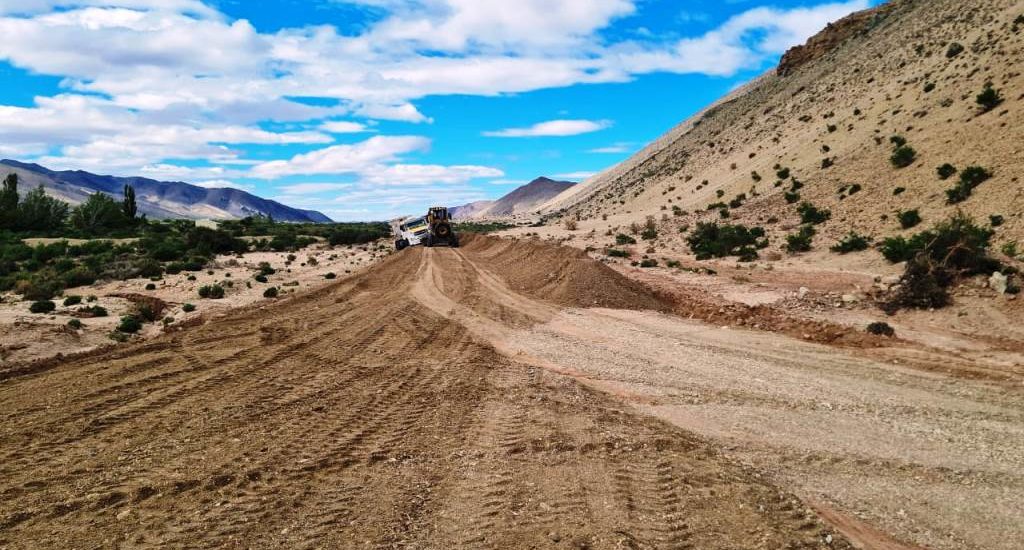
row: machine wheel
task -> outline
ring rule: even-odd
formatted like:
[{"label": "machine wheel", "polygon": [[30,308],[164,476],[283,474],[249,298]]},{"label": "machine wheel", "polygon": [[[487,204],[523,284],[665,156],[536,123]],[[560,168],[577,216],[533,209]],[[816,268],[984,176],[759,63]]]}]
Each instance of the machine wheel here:
[{"label": "machine wheel", "polygon": [[429,235],[423,239],[422,243],[424,247],[432,247],[433,245],[433,235]]},{"label": "machine wheel", "polygon": [[396,251],[400,251],[408,247],[409,245],[408,241],[404,239],[398,239],[400,240],[396,240],[395,245]]}]

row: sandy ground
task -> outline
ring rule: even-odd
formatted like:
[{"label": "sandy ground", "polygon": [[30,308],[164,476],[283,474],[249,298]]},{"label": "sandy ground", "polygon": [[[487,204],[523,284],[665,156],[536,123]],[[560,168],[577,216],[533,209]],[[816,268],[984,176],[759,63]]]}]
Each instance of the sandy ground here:
[{"label": "sandy ground", "polygon": [[[330,283],[324,277],[329,272],[341,277],[373,264],[390,252],[376,250],[377,245],[332,247],[325,244],[317,244],[294,253],[254,252],[238,256],[220,256],[203,272],[168,275],[155,282],[148,279],[100,282],[90,286],[65,290],[65,296],[96,297],[95,301],[76,306],[62,307],[63,297],[53,300],[59,307],[52,315],[34,315],[29,312],[30,303],[13,294],[4,295],[0,304],[0,368],[33,360],[88,351],[116,343],[108,336],[120,322],[120,316],[136,311],[136,302],[119,296],[141,296],[155,298],[167,303],[168,308],[160,315],[171,319],[168,326],[173,328],[185,323],[194,323],[265,299],[262,293],[271,286],[279,288],[281,296]],[[110,316],[101,318],[81,318],[84,328],[74,331],[66,326],[80,307],[98,305],[107,309]],[[226,289],[225,298],[217,300],[199,298],[198,287],[220,283]],[[268,263],[278,271],[263,284],[252,279],[262,262]],[[150,338],[163,332],[165,325],[159,322],[146,326],[139,337]],[[195,312],[185,312],[182,308],[186,303],[195,306]],[[154,290],[146,290],[148,284],[156,285]],[[287,258],[292,254],[297,258],[291,262]],[[309,263],[310,258],[316,259],[316,266]]]},{"label": "sandy ground", "polygon": [[632,406],[563,374],[499,353],[479,326],[503,327],[508,335],[558,313],[565,303],[654,305],[639,286],[582,256],[567,258],[562,250],[539,249],[538,261],[504,273],[512,285],[518,281],[546,300],[525,299],[482,265],[515,256],[470,247],[465,250],[415,248],[392,256],[370,270],[283,301],[256,304],[195,327],[97,355],[56,364],[0,382],[0,546],[10,548],[118,547],[203,548],[400,548],[851,548],[845,539],[794,496],[692,434],[645,415]]}]

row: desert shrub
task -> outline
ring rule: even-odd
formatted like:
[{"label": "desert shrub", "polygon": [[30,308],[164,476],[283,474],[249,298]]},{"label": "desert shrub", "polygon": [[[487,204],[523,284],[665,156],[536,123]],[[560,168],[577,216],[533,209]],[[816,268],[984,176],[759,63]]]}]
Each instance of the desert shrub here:
[{"label": "desert shrub", "polygon": [[779,180],[785,180],[789,178],[791,174],[791,170],[788,168],[782,168],[777,170],[776,174]]},{"label": "desert shrub", "polygon": [[628,251],[610,248],[606,250],[606,255],[610,257],[629,258],[630,254]]},{"label": "desert shrub", "polygon": [[758,258],[757,249],[767,247],[764,230],[760,227],[748,228],[742,225],[722,225],[700,222],[687,238],[687,242],[698,260],[706,260],[712,258],[721,258],[733,256],[739,256],[742,261],[752,261]]},{"label": "desert shrub", "polygon": [[575,231],[578,229],[578,225],[577,221],[572,219],[567,219],[564,224],[565,228],[569,231]]},{"label": "desert shrub", "polygon": [[835,245],[830,248],[831,251],[840,254],[844,254],[866,250],[870,244],[870,238],[860,235],[855,232],[851,231],[848,235],[841,240]]},{"label": "desert shrub", "polygon": [[958,172],[957,168],[953,165],[949,163],[945,163],[937,168],[937,172],[938,176],[941,180],[945,180],[953,176]]},{"label": "desert shrub", "polygon": [[893,135],[895,136],[890,137],[890,143],[896,148],[902,147],[907,144],[907,140],[903,136],[897,135]]},{"label": "desert shrub", "polygon": [[882,336],[891,337],[895,337],[895,330],[888,324],[884,322],[873,322],[867,326],[866,331],[871,334]]},{"label": "desert shrub", "polygon": [[225,293],[224,288],[219,285],[206,285],[198,288],[198,294],[201,298],[208,299],[222,299]]},{"label": "desert shrub", "polygon": [[148,322],[155,322],[157,318],[157,315],[152,306],[148,304],[143,303],[138,305],[136,309],[136,315],[142,320]]},{"label": "desert shrub", "polygon": [[253,279],[261,283],[266,283],[268,282],[268,278],[264,275],[260,274],[256,274]]},{"label": "desert shrub", "polygon": [[29,311],[34,314],[44,314],[53,312],[56,308],[56,304],[52,301],[48,300],[40,300],[32,303],[29,308]]},{"label": "desert shrub", "polygon": [[654,227],[646,227],[641,234],[641,238],[645,240],[653,240],[657,239],[658,235],[658,230]]},{"label": "desert shrub", "polygon": [[960,180],[953,188],[946,190],[947,200],[948,204],[955,204],[966,201],[972,194],[974,189],[992,177],[992,173],[980,166],[971,166],[964,169],[960,174]]},{"label": "desert shrub", "polygon": [[898,168],[904,168],[910,166],[916,159],[916,150],[908,145],[902,145],[895,149],[890,158],[891,163]]},{"label": "desert shrub", "polygon": [[754,182],[758,182],[762,181],[762,176],[756,171],[752,171],[751,173],[751,177]]},{"label": "desert shrub", "polygon": [[190,303],[184,303],[182,307],[182,311],[186,313],[188,313],[192,312],[196,310],[196,306]]},{"label": "desert shrub", "polygon": [[21,281],[16,289],[22,295],[24,300],[39,301],[49,300],[54,297],[61,291],[63,286],[60,281],[53,277],[52,273],[38,273],[28,280]]},{"label": "desert shrub", "polygon": [[275,287],[270,287],[265,290],[263,294],[263,298],[270,298],[270,299],[278,297],[279,293],[278,289]]},{"label": "desert shrub", "polygon": [[636,239],[630,236],[625,234],[621,233],[617,234],[615,239],[617,245],[629,245],[637,243]]},{"label": "desert shrub", "polygon": [[666,261],[666,267],[671,268],[681,268],[682,266],[681,262],[677,260],[670,260]]},{"label": "desert shrub", "polygon": [[922,220],[918,209],[912,209],[914,210],[902,211],[897,212],[897,218],[900,224],[903,229],[910,229],[920,224]]},{"label": "desert shrub", "polygon": [[1004,216],[1000,215],[989,215],[990,225],[993,227],[999,227],[1003,225],[1005,221]]},{"label": "desert shrub", "polygon": [[786,191],[784,195],[785,200],[789,204],[793,204],[797,202],[801,199],[801,195],[799,193]]},{"label": "desert shrub", "polygon": [[103,306],[94,305],[78,309],[78,312],[87,315],[91,317],[99,318],[108,316],[108,311]]},{"label": "desert shrub", "polygon": [[276,273],[276,270],[267,262],[261,262],[258,267],[259,274],[267,276],[268,275],[272,275]]},{"label": "desert shrub", "polygon": [[332,272],[330,272],[326,274],[325,273],[324,278],[327,280],[333,280],[337,278],[336,274]]},{"label": "desert shrub", "polygon": [[896,187],[893,191],[893,195],[895,196],[899,196],[900,195],[906,191],[906,187]]},{"label": "desert shrub", "polygon": [[791,253],[805,252],[811,250],[813,241],[816,231],[812,225],[804,225],[799,229],[797,233],[791,234],[786,237],[786,250]]},{"label": "desert shrub", "polygon": [[70,319],[67,324],[68,327],[74,330],[78,330],[82,329],[84,325],[81,320],[77,319]]},{"label": "desert shrub", "polygon": [[153,291],[156,290],[156,286],[154,283],[150,283],[145,286],[145,290],[149,291]]},{"label": "desert shrub", "polygon": [[832,158],[824,158],[821,162],[821,169],[827,169],[833,166],[834,162]]},{"label": "desert shrub", "polygon": [[946,57],[951,59],[957,56],[963,52],[965,48],[962,44],[956,42],[952,42],[947,48]]},{"label": "desert shrub", "polygon": [[141,319],[134,315],[127,315],[122,317],[119,324],[115,330],[120,333],[125,334],[134,334],[140,331],[143,327],[143,323]]},{"label": "desert shrub", "polygon": [[819,209],[809,202],[803,202],[797,209],[801,219],[801,223],[806,224],[818,225],[828,221],[831,217],[831,211],[827,209]]},{"label": "desert shrub", "polygon": [[827,127],[827,131],[830,133],[834,133],[838,130],[837,126],[833,124],[829,124]]},{"label": "desert shrub", "polygon": [[716,197],[721,198],[725,195],[725,191],[721,189],[717,190],[716,191]]},{"label": "desert shrub", "polygon": [[78,305],[82,303],[82,297],[80,296],[75,295],[66,297],[62,304],[66,307],[69,307]]},{"label": "desert shrub", "polygon": [[992,83],[990,82],[985,84],[983,91],[976,97],[976,102],[981,108],[983,113],[991,111],[1003,103],[1004,99],[998,90],[994,88]]},{"label": "desert shrub", "polygon": [[924,93],[928,93],[932,92],[936,88],[936,84],[933,82],[929,82],[927,83],[926,83],[923,89]]},{"label": "desert shrub", "polygon": [[639,265],[642,268],[653,268],[658,266],[658,261],[654,259],[643,259]]}]

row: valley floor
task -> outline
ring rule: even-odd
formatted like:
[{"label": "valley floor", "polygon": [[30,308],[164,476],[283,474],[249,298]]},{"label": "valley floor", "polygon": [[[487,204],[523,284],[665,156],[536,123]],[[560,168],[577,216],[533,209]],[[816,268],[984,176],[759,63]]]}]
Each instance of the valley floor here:
[{"label": "valley floor", "polygon": [[[92,357],[71,360],[0,382],[0,547],[217,547],[774,548],[1015,548],[1023,533],[1024,400],[1017,371],[975,379],[895,364],[878,348],[824,346],[798,337],[682,319],[676,303],[572,250],[535,242],[476,237],[460,249],[410,249],[333,285],[275,303],[255,304],[199,326]],[[895,346],[900,358],[920,352]]]}]

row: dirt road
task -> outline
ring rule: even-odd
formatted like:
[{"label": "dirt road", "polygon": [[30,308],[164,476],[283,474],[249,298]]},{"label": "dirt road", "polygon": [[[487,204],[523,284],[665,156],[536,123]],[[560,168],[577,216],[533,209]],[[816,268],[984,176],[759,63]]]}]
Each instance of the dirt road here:
[{"label": "dirt road", "polygon": [[[649,310],[671,310],[641,286],[568,249],[479,238],[463,249],[411,249],[336,285],[282,302],[243,310],[208,324],[115,352],[73,361],[0,382],[0,548],[123,547],[454,548],[849,548],[847,541],[809,509],[810,504],[869,548],[908,548],[874,529],[873,525],[941,547],[1009,548],[1020,535],[1019,520],[1021,407],[1016,393],[894,368],[773,335],[742,336]],[[897,501],[905,519],[887,518]],[[848,512],[865,513],[868,524]]]}]

